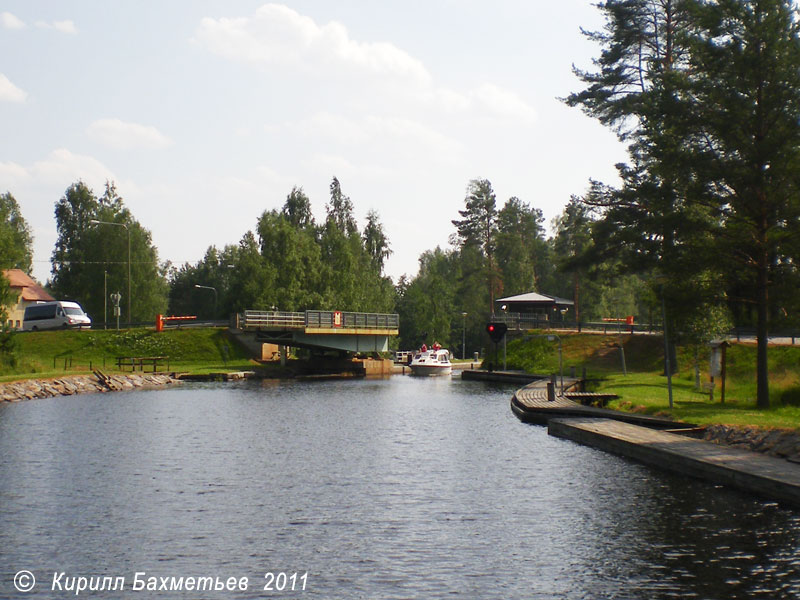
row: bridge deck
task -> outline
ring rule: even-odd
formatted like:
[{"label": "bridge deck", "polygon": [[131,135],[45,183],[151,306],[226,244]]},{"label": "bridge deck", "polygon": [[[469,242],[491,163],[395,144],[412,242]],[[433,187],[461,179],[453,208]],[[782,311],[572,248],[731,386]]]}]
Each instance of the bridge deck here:
[{"label": "bridge deck", "polygon": [[237,329],[256,335],[256,340],[282,345],[314,349],[324,349],[351,352],[388,352],[388,338],[399,334],[399,316],[395,314],[347,312],[339,311],[316,311],[294,312],[247,310],[237,316]]},{"label": "bridge deck", "polygon": [[238,316],[238,327],[243,330],[296,331],[312,334],[397,335],[399,331],[399,316],[395,314],[347,312],[339,311],[315,311],[295,312],[246,310]]}]

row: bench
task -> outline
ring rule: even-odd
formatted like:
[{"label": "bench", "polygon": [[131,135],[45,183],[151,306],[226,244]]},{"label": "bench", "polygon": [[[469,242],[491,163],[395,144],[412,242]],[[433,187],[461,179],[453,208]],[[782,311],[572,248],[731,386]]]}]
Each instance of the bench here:
[{"label": "bench", "polygon": [[166,362],[166,370],[169,370],[169,357],[161,356],[155,357],[117,357],[117,368],[122,371],[129,367],[132,372],[137,370],[144,371],[145,366],[152,367],[152,372],[157,372],[160,364],[162,365]]}]

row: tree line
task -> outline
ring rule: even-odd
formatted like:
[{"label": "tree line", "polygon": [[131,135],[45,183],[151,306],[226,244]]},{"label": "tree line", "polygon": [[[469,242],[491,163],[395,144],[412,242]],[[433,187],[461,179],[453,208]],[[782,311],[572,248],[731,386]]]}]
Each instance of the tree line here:
[{"label": "tree line", "polygon": [[499,208],[490,180],[476,179],[469,182],[464,199],[464,207],[451,222],[453,229],[449,248],[437,247],[420,255],[418,273],[413,277],[402,276],[396,286],[396,304],[401,323],[400,345],[409,349],[435,340],[448,346],[456,356],[486,350],[488,343],[484,328],[492,313],[497,311],[497,299],[535,291],[574,300],[575,307],[568,319],[588,321],[652,313],[653,299],[645,293],[644,281],[639,275],[626,273],[616,267],[616,263],[583,266],[575,262],[592,245],[592,229],[597,217],[596,211],[573,197],[552,224],[553,236],[547,236],[542,210],[513,195]]},{"label": "tree line", "polygon": [[[69,186],[55,205],[57,239],[51,258],[51,277],[46,286],[59,299],[79,301],[96,322],[113,321],[110,293],[121,293],[122,323],[151,323],[157,314],[196,315],[202,319],[222,320],[244,309],[296,311],[337,308],[367,312],[397,312],[401,314],[400,346],[409,348],[435,339],[456,348],[465,332],[470,350],[481,350],[483,326],[497,297],[539,290],[571,298],[578,288],[588,290],[580,308],[587,319],[636,312],[636,288],[615,274],[577,284],[577,276],[565,278],[565,256],[575,256],[589,240],[592,213],[573,199],[555,224],[556,236],[547,238],[542,211],[512,196],[498,209],[490,180],[478,179],[469,182],[463,208],[452,222],[451,248],[425,251],[419,258],[419,272],[394,282],[384,272],[384,263],[393,251],[377,212],[369,211],[363,229],[358,229],[353,203],[334,176],[324,220],[316,222],[309,199],[301,187],[293,187],[280,209],[265,210],[252,230],[245,233],[237,244],[208,247],[202,260],[177,266],[160,259],[149,231],[136,220],[113,182],[108,182],[99,196],[81,180]],[[31,235],[14,197],[9,192],[0,197],[0,267],[30,270],[32,262]],[[131,314],[127,314],[129,294]]]},{"label": "tree line", "polygon": [[597,5],[607,20],[604,30],[585,34],[601,48],[592,71],[575,70],[586,87],[564,99],[609,127],[628,145],[628,162],[617,166],[621,185],[594,183],[581,202],[600,214],[592,230],[592,246],[574,264],[586,266],[614,260],[624,268],[644,275],[653,294],[664,300],[669,320],[679,331],[710,332],[724,322],[755,323],[757,335],[757,404],[768,407],[767,338],[770,327],[796,324],[800,299],[797,294],[800,229],[800,21],[794,1],[784,0],[608,0]]},{"label": "tree line", "polygon": [[[377,211],[369,211],[363,231],[358,228],[351,199],[343,193],[339,180],[333,177],[325,218],[319,225],[312,214],[310,201],[300,186],[292,189],[281,209],[263,211],[254,230],[246,232],[237,244],[229,244],[220,249],[210,245],[201,261],[176,266],[160,259],[149,231],[136,220],[112,182],[107,182],[100,197],[81,180],[69,186],[55,205],[57,239],[51,258],[51,277],[45,286],[59,299],[79,301],[95,322],[113,321],[110,293],[121,293],[122,323],[153,323],[156,314],[195,315],[202,319],[227,319],[231,313],[247,309],[298,311],[328,307],[367,312],[392,312],[394,308],[394,285],[384,273],[384,264],[392,250]],[[29,273],[32,263],[32,237],[15,198],[8,192],[0,197],[0,269],[20,268]],[[6,307],[14,301],[6,281],[0,300]]]},{"label": "tree line", "polygon": [[[282,208],[265,211],[259,219],[255,231],[248,231],[236,245],[227,245],[223,248],[209,247],[203,259],[194,265],[186,264],[170,273],[169,305],[175,314],[195,314],[218,318],[246,309],[296,311],[311,309],[338,309],[361,312],[392,312],[394,308],[394,289],[391,279],[384,274],[384,262],[391,253],[390,244],[377,212],[369,211],[364,229],[359,231],[351,199],[343,193],[339,180],[334,176],[330,185],[330,196],[324,220],[318,224],[312,214],[310,201],[301,187],[292,188]],[[214,288],[218,296],[215,314],[210,314],[209,291],[194,286],[199,285]]]}]

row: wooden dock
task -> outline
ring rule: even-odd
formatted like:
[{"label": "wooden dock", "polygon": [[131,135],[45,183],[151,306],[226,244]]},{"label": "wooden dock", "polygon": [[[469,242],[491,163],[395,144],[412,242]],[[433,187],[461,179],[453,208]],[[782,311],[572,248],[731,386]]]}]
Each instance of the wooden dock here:
[{"label": "wooden dock", "polygon": [[547,425],[551,419],[560,418],[601,418],[615,420],[658,429],[686,429],[695,428],[693,424],[677,422],[672,420],[645,415],[616,411],[590,406],[586,406],[568,398],[571,387],[579,380],[564,377],[564,393],[558,393],[553,401],[549,401],[547,395],[547,380],[539,380],[529,384],[516,392],[511,398],[511,409],[518,418],[524,422],[543,425]]},{"label": "wooden dock", "polygon": [[529,384],[538,380],[542,379],[542,375],[529,374],[521,371],[490,371],[481,369],[479,370],[462,370],[461,377],[466,380],[484,381],[502,383],[511,383],[521,385]]},{"label": "wooden dock", "polygon": [[716,445],[712,442],[607,419],[572,418],[568,419],[550,419],[548,427],[549,434],[561,438],[567,439],[675,472],[729,486],[796,506],[800,506],[800,466],[785,460],[742,449]]}]

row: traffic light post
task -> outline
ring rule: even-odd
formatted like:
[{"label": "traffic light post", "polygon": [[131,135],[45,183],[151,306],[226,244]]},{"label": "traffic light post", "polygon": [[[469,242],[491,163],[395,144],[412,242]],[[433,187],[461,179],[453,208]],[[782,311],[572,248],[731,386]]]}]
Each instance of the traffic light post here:
[{"label": "traffic light post", "polygon": [[[504,340],[508,328],[505,323],[492,321],[487,324],[486,330],[495,345],[495,365],[498,360],[498,350],[497,346],[500,341]],[[491,367],[489,370],[493,370]]]}]

